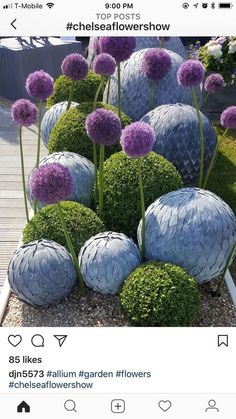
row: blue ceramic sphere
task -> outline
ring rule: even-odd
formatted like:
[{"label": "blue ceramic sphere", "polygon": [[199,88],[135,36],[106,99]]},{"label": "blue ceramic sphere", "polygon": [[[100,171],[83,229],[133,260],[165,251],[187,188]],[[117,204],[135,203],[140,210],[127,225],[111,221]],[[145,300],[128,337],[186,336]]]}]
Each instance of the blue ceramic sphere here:
[{"label": "blue ceramic sphere", "polygon": [[[41,129],[42,139],[45,146],[48,147],[50,136],[52,130],[61,116],[66,112],[68,102],[64,102],[60,102],[52,106],[45,114],[42,120]],[[72,108],[77,106],[79,104],[75,102],[72,102],[71,105]]]},{"label": "blue ceramic sphere", "polygon": [[[236,240],[236,218],[229,206],[221,199],[213,193],[206,190],[195,188],[187,188],[172,192],[161,197],[152,204],[146,211],[146,237],[145,241],[146,247],[146,259],[172,263],[182,267],[200,283],[206,282],[219,276],[223,271],[228,257]],[[141,221],[138,230],[138,237],[139,245],[141,245]]]},{"label": "blue ceramic sphere", "polygon": [[[142,49],[151,48],[160,48],[160,44],[159,39],[158,37],[147,37],[143,36],[145,37],[136,37],[136,46],[135,51],[138,51]],[[165,48],[178,54],[184,58],[187,56],[184,45],[179,37],[171,37],[168,41],[164,43]],[[94,39],[96,44],[96,42],[95,38],[99,40],[99,37],[91,37],[90,40],[88,50],[88,63],[91,64],[98,51],[94,51],[93,47],[94,41]]]},{"label": "blue ceramic sphere", "polygon": [[[200,164],[200,136],[198,119],[196,109],[188,105],[178,103],[160,106],[150,112],[143,117],[142,121],[147,123],[154,129],[156,140],[152,150],[161,155],[174,164],[181,176],[183,181],[186,186],[196,186],[199,178]],[[217,144],[217,140],[214,128],[205,115],[201,114],[204,132],[204,174],[207,171],[215,148]]]},{"label": "blue ceramic sphere", "polygon": [[[149,49],[145,49],[133,53],[129,60],[121,64],[122,107],[123,112],[130,116],[133,121],[138,121],[145,115],[152,110],[151,103],[151,95],[153,86],[153,82],[143,73],[141,66],[144,54]],[[166,50],[170,55],[172,62],[172,66],[170,70],[163,79],[156,83],[156,88],[154,104],[153,108],[166,104],[175,103],[182,103],[192,105],[193,101],[190,89],[179,85],[177,81],[177,72],[180,66],[184,61],[181,56],[173,52]],[[111,77],[109,101],[108,102],[118,108],[118,83],[117,70],[115,75]],[[104,93],[104,101],[107,97],[108,83]],[[200,95],[200,88],[196,89],[198,97]]]},{"label": "blue ceramic sphere", "polygon": [[19,299],[35,307],[42,308],[58,303],[70,293],[75,285],[77,280],[77,276],[75,268],[70,255],[64,247],[52,241],[44,240],[38,240],[24,245],[16,250],[9,264],[8,271],[8,279],[12,290]]},{"label": "blue ceramic sphere", "polygon": [[88,240],[81,249],[79,255],[79,260],[83,277],[86,285],[94,291],[104,294],[117,294],[124,281],[135,268],[140,265],[141,261],[139,249],[134,242],[123,234],[111,232],[106,232],[97,235]]},{"label": "blue ceramic sphere", "polygon": [[[52,154],[47,156],[41,160],[39,166],[46,164],[53,163],[59,163],[68,169],[72,177],[73,185],[73,191],[71,196],[66,200],[71,201],[78,202],[88,207],[90,207],[92,203],[92,194],[94,182],[95,173],[94,166],[88,159],[78,154],[70,152],[56,152]],[[33,200],[31,195],[30,186],[30,179],[32,175],[33,171],[32,171],[29,177],[28,184],[28,197],[31,204],[33,207]],[[38,203],[39,207],[43,206],[42,204]]]}]

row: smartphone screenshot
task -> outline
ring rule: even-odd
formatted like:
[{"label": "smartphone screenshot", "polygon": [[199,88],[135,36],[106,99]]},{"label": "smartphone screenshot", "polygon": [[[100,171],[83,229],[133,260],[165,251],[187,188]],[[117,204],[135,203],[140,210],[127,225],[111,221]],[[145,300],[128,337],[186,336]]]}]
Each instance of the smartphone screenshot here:
[{"label": "smartphone screenshot", "polygon": [[114,1],[101,0],[82,2],[70,0],[8,2],[0,0],[0,416],[6,419],[79,418],[126,419],[234,419],[236,410],[236,216],[236,1],[152,0]]}]

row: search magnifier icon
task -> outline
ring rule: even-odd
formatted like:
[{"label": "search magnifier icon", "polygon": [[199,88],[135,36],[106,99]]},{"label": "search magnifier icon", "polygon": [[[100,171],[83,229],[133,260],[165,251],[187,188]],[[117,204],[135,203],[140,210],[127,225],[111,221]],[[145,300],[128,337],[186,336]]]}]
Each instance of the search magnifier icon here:
[{"label": "search magnifier icon", "polygon": [[73,412],[77,412],[76,408],[76,404],[74,400],[70,400],[70,399],[66,401],[65,400],[64,406],[65,410],[69,411],[70,412],[75,411]]}]

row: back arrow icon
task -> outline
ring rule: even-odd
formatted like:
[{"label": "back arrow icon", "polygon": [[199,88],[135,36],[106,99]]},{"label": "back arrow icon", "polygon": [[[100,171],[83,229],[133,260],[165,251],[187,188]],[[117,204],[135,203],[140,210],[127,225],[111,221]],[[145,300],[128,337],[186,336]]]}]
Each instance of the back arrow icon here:
[{"label": "back arrow icon", "polygon": [[14,24],[17,20],[16,18],[12,23],[11,21],[11,25],[16,31],[17,29]]}]

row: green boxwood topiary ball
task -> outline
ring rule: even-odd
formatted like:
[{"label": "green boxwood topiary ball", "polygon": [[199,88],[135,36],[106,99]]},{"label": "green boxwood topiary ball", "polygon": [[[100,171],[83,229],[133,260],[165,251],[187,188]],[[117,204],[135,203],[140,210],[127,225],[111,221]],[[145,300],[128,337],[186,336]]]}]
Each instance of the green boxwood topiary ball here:
[{"label": "green boxwood topiary ball", "polygon": [[152,262],[148,262],[137,268],[128,278],[125,282],[121,291],[120,297],[122,308],[130,320],[136,324],[142,326],[180,327],[189,326],[196,317],[200,307],[200,293],[196,281],[184,270],[178,266],[162,263]]},{"label": "green boxwood topiary ball", "polygon": [[[76,253],[78,254],[82,245],[93,236],[105,231],[104,225],[95,213],[91,209],[87,208],[81,204],[73,202],[61,202],[61,206],[63,211],[66,223],[71,236]],[[46,239],[54,241],[60,244],[68,249],[64,233],[58,213],[57,205],[50,205],[41,209],[27,224],[23,232],[23,242],[26,243],[41,239]]]},{"label": "green boxwood topiary ball", "polygon": [[[136,240],[137,229],[141,216],[140,196],[138,176],[138,160],[127,157],[123,152],[119,152],[110,157],[104,164],[104,203],[103,218],[106,225],[109,230],[123,233]],[[142,159],[142,173],[146,208],[157,199],[168,192],[182,188],[182,181],[180,176],[175,168],[171,163],[161,156],[151,151],[149,155]]]},{"label": "green boxwood topiary ball", "polygon": [[[101,76],[96,74],[90,70],[86,78],[83,80],[77,82],[73,81],[65,76],[62,75],[57,78],[54,85],[54,93],[47,100],[47,108],[49,108],[57,103],[62,102],[68,100],[72,85],[72,83],[74,87],[73,96],[73,101],[80,103],[88,101],[93,101],[97,90],[101,81]],[[102,100],[102,92],[99,97],[99,100]]]},{"label": "green boxwood topiary ball", "polygon": [[[92,142],[87,135],[86,131],[85,122],[87,117],[93,110],[93,103],[87,103],[82,103],[75,108],[70,109],[60,118],[58,122],[52,130],[48,147],[50,153],[62,151],[70,151],[82,155],[92,161],[93,159],[93,149]],[[118,143],[110,147],[105,147],[105,158],[109,158],[108,157],[121,149],[120,144]],[[118,109],[110,105],[104,104],[99,102],[96,107],[112,110],[114,113],[118,114]],[[122,113],[121,119],[122,127],[128,126],[131,122],[129,117]]]}]

